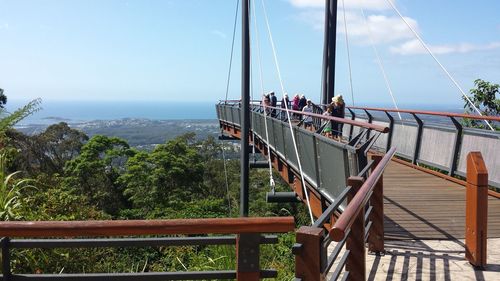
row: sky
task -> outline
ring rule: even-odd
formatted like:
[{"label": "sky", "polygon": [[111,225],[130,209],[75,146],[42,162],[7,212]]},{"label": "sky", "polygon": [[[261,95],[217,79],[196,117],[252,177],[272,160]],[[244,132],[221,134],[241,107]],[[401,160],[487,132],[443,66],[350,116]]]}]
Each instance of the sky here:
[{"label": "sky", "polygon": [[[235,12],[237,0],[105,0],[0,0],[0,86],[11,100],[25,101],[39,97],[46,101],[155,101],[214,102],[225,97]],[[336,93],[343,95],[348,104],[365,105],[391,105],[392,101],[372,44],[378,52],[390,86],[398,105],[462,105],[460,93],[416,39],[409,29],[385,0],[345,0],[345,23],[341,0],[339,1],[336,78]],[[321,73],[323,49],[324,0],[255,0],[254,11],[257,29],[252,21],[252,68],[253,94],[257,99],[261,92],[274,91],[281,97],[283,91],[278,78],[262,5],[265,3],[284,90],[290,94],[300,93],[317,102],[321,94]],[[473,82],[477,77],[500,84],[500,0],[451,0],[429,1],[392,0],[403,15],[466,92],[473,87]],[[233,99],[239,98],[241,71],[241,28],[238,22],[235,49],[228,96]],[[350,89],[345,27],[347,32],[351,62],[353,92]],[[259,60],[262,67],[262,84],[259,77]]]}]

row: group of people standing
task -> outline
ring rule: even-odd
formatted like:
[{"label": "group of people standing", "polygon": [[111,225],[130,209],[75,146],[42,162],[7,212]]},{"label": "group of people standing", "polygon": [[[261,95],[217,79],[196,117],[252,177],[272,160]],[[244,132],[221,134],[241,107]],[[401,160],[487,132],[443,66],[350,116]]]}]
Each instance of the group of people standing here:
[{"label": "group of people standing", "polygon": [[[280,104],[280,109],[291,109],[295,111],[301,111],[307,113],[314,113],[313,103],[310,99],[306,99],[305,95],[296,94],[291,103],[287,94],[285,94]],[[341,118],[345,118],[345,103],[341,94],[332,98],[332,102],[327,106],[323,116],[331,116]],[[335,139],[340,139],[342,135],[343,123],[331,120],[325,120],[322,126],[323,127],[322,134]],[[266,115],[271,115],[271,117],[278,117],[276,112],[277,103],[277,99],[274,92],[271,92],[263,96],[263,104]],[[309,115],[305,115],[294,113],[291,118],[298,120],[302,119],[305,129],[315,129],[313,126],[313,118]],[[281,111],[281,115],[286,112]],[[282,116],[280,117],[283,119],[286,117]]]}]

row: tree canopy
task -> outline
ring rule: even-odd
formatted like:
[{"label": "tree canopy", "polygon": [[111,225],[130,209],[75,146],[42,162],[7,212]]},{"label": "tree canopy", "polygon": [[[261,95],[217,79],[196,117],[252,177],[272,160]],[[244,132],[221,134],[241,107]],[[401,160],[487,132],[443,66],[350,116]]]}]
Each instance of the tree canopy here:
[{"label": "tree canopy", "polygon": [[[475,107],[479,109],[483,115],[490,116],[500,116],[500,99],[496,97],[500,94],[499,93],[500,85],[485,81],[481,79],[478,79],[474,81],[475,88],[471,89],[469,99],[471,100]],[[465,119],[464,122],[466,126],[476,127],[481,128],[485,128],[485,125],[482,121]],[[464,108],[466,113],[471,114],[475,113],[473,106],[469,103],[465,97],[462,98],[465,102]]]}]

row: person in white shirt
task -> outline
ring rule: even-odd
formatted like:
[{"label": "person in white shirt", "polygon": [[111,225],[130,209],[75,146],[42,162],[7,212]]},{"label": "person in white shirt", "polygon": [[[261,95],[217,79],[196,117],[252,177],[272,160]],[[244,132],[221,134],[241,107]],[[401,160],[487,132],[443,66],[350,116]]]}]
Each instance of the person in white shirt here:
[{"label": "person in white shirt", "polygon": [[[303,121],[305,130],[306,129],[311,128],[309,129],[313,129],[313,120],[311,116],[307,115],[303,115]],[[313,113],[313,108],[312,101],[309,99],[308,98],[306,105],[302,110],[304,112],[309,113]]]}]

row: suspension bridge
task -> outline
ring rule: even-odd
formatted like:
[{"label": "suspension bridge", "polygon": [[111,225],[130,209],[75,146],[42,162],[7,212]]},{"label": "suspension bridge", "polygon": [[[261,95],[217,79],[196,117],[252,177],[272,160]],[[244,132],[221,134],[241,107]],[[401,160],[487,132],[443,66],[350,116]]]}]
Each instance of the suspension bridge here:
[{"label": "suspension bridge", "polygon": [[[490,129],[500,121],[500,116],[485,116],[471,103],[478,115],[399,109],[382,61],[374,45],[373,49],[395,108],[346,107],[347,114],[341,118],[322,114],[334,94],[337,8],[337,0],[325,0],[325,36],[321,101],[314,108],[313,113],[292,110],[287,102],[273,107],[252,98],[250,59],[250,6],[253,1],[245,0],[241,6],[242,22],[242,82],[241,99],[232,100],[228,98],[236,29],[240,0],[236,7],[233,38],[225,98],[215,105],[222,138],[241,142],[241,218],[116,221],[0,222],[2,254],[2,279],[7,280],[196,280],[223,279],[252,280],[277,277],[276,270],[260,268],[260,245],[277,243],[276,233],[295,232],[296,242],[290,251],[295,255],[295,280],[392,280],[397,278],[423,280],[500,280],[500,195],[489,187],[500,188],[500,135],[498,131],[464,127],[460,120],[469,119],[485,122]],[[49,248],[147,247],[151,246],[174,247],[187,245],[234,245],[236,250],[236,269],[181,272],[48,274],[23,274],[11,272],[11,249]],[[269,168],[270,191],[267,196],[269,202],[293,202],[307,205],[311,223],[296,229],[293,217],[253,218],[249,216],[249,168]],[[465,99],[466,95],[460,86],[391,1],[386,1],[393,8]],[[286,93],[264,0],[261,4],[282,94]],[[321,133],[324,126],[333,122],[344,126],[336,133],[342,137],[333,139]],[[290,192],[275,192],[273,178],[276,173],[290,186]],[[256,162],[249,159],[251,149],[261,154],[266,161]],[[310,118],[314,126],[305,129],[299,119]],[[260,92],[264,92],[262,69],[259,69]],[[257,15],[254,11],[254,32],[258,34]],[[348,25],[344,24],[347,46],[349,50]],[[260,57],[259,42],[255,52]],[[350,75],[352,101],[354,96]],[[101,237],[75,239],[70,237]],[[162,237],[144,238],[152,235]]]}]

